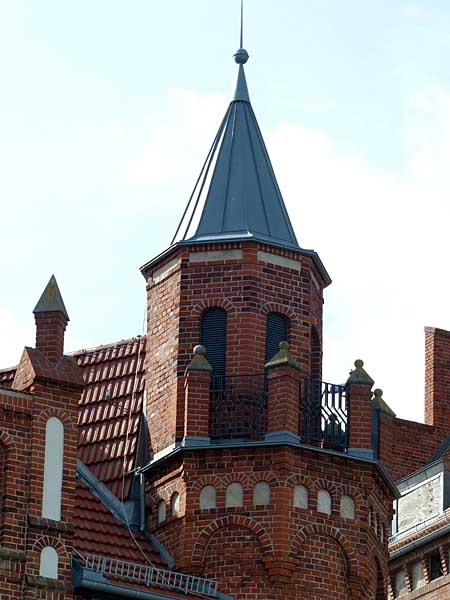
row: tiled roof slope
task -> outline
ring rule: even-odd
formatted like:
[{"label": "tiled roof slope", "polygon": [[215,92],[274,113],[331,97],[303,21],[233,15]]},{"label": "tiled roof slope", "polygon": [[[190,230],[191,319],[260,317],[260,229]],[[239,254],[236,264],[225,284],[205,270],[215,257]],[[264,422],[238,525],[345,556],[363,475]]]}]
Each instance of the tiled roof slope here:
[{"label": "tiled roof slope", "polygon": [[17,366],[13,367],[4,369],[0,369],[0,388],[6,389],[10,389],[12,385],[15,375],[17,368]]},{"label": "tiled roof slope", "polygon": [[125,465],[125,473],[134,467],[134,459],[143,407],[145,343],[147,339],[143,336],[74,353],[82,370],[86,385],[80,402],[79,419],[79,457],[100,480],[105,483],[116,497],[121,498],[123,485],[123,496],[127,498],[130,487],[130,478],[122,480],[123,469]]},{"label": "tiled roof slope", "polygon": [[146,564],[147,560],[157,567],[167,568],[151,544],[142,533],[134,531],[133,534],[143,551],[143,554],[134,542],[128,529],[116,519],[104,505],[82,482],[78,481],[76,493],[77,500],[74,518],[75,530],[73,541],[74,548],[82,555],[93,554],[133,562]]},{"label": "tiled roof slope", "polygon": [[[76,352],[71,355],[76,359],[83,372],[83,377],[86,384],[79,404],[79,457],[102,482],[106,484],[113,494],[119,498],[123,495],[126,499],[130,490],[130,479],[126,477],[122,482],[123,467],[125,458],[125,472],[129,471],[133,466],[143,408],[144,376],[144,367],[146,336],[142,336]],[[18,367],[12,367],[0,370],[0,388],[10,389]]]}]

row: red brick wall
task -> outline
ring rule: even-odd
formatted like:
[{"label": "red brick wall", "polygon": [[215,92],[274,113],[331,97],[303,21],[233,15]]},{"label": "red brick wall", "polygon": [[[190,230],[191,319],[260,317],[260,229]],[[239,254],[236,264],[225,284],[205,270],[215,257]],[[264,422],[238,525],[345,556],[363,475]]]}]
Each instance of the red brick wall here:
[{"label": "red brick wall", "polygon": [[[25,393],[0,390],[0,440],[5,458],[1,504],[0,531],[0,598],[47,598],[54,600],[73,597],[70,590],[71,574],[70,554],[73,529],[72,521],[75,501],[78,402],[82,389],[66,384],[40,380],[33,383]],[[61,517],[60,522],[42,518],[42,502],[44,471],[46,423],[53,416],[60,419],[64,426],[64,454]],[[49,590],[39,574],[41,548],[51,545],[59,554],[58,579],[59,589],[55,589],[54,580]],[[23,381],[33,378],[33,373],[24,374]],[[22,371],[27,369],[28,362],[22,365]]]},{"label": "red brick wall", "polygon": [[[277,447],[243,447],[232,449],[211,449],[186,453],[183,458],[174,458],[148,480],[149,490],[153,497],[154,515],[152,520],[155,534],[174,556],[179,569],[218,578],[220,590],[239,598],[260,599],[269,597],[279,599],[306,597],[337,600],[350,598],[350,594],[342,591],[344,583],[352,589],[352,598],[375,599],[377,577],[373,572],[376,556],[386,572],[387,566],[387,538],[392,510],[392,497],[373,465],[311,450]],[[156,520],[156,505],[161,498],[168,498],[174,488],[180,489],[185,497],[182,514],[177,518],[170,517],[158,527]],[[241,483],[244,493],[244,505],[240,508],[225,507],[227,485],[233,482]],[[269,506],[253,506],[253,488],[258,481],[269,482],[271,490],[271,500]],[[217,493],[216,509],[199,509],[200,490],[206,485],[215,485]],[[340,517],[340,499],[344,493],[353,497],[356,508],[355,520]],[[317,510],[317,492],[324,487],[332,496],[332,515],[326,515]],[[293,506],[294,487],[301,484],[309,489],[309,508],[297,508]],[[369,525],[369,510],[377,515],[379,524],[375,533],[375,520]],[[380,533],[380,524],[383,529],[383,538]]]},{"label": "red brick wall", "polygon": [[448,433],[450,426],[450,332],[437,328],[425,327],[425,422],[430,425],[434,425],[443,434]]},{"label": "red brick wall", "polygon": [[[300,363],[304,373],[309,375],[313,361],[315,376],[320,375],[322,320],[322,283],[310,257],[295,252],[254,243],[235,243],[174,248],[172,253],[156,264],[146,273],[148,288],[148,323],[147,386],[148,420],[153,451],[158,452],[183,436],[184,427],[184,381],[182,375],[192,355],[192,349],[200,340],[200,324],[203,311],[208,307],[219,306],[227,310],[227,374],[259,373],[264,370],[264,356],[266,316],[269,311],[281,312],[290,319],[290,350]],[[188,254],[192,253],[231,250],[242,252],[244,257],[224,260],[191,261]],[[293,268],[258,260],[258,251],[301,262],[301,272]],[[170,264],[175,260],[180,262],[180,270],[176,269],[165,279],[155,283],[151,277],[165,264]],[[317,330],[313,343],[311,336],[312,325]],[[314,360],[310,359],[314,343]]]},{"label": "red brick wall", "polygon": [[[178,435],[175,428],[177,409],[177,384],[179,327],[180,287],[181,273],[178,267],[171,275],[160,281],[155,281],[150,277],[147,282],[148,293],[146,363],[147,414],[150,445],[155,453],[173,443]],[[157,268],[162,268],[160,263]],[[184,402],[180,401],[181,407]],[[183,434],[178,432],[179,436]]]}]

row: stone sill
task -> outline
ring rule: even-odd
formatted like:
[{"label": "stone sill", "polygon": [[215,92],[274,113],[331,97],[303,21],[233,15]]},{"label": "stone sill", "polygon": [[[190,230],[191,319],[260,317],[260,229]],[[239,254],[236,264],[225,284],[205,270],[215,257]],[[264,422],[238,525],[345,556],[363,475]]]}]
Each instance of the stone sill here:
[{"label": "stone sill", "polygon": [[74,525],[71,523],[60,521],[39,517],[29,516],[29,524],[32,526],[48,530],[56,530],[54,531],[73,533],[74,531]]},{"label": "stone sill", "polygon": [[22,551],[20,551],[4,547],[5,546],[0,546],[0,560],[22,561],[22,562],[26,561],[26,554]]}]

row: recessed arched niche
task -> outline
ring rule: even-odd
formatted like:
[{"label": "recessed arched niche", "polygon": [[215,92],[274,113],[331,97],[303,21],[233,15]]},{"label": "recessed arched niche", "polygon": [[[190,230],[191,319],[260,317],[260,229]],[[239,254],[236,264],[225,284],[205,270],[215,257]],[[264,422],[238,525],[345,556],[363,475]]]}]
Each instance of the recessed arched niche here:
[{"label": "recessed arched niche", "polygon": [[296,485],[294,488],[294,494],[293,501],[294,507],[298,508],[302,508],[304,509],[308,508],[309,502],[309,496],[307,488],[303,485]]},{"label": "recessed arched niche", "polygon": [[340,503],[340,516],[344,518],[353,519],[355,518],[355,504],[353,499],[349,496],[345,494],[341,496]]},{"label": "recessed arched niche", "polygon": [[166,502],[163,500],[161,500],[158,505],[157,517],[158,519],[158,524],[162,523],[166,518]]},{"label": "recessed arched niche", "polygon": [[213,485],[208,485],[203,487],[200,493],[199,499],[199,503],[200,509],[216,509],[216,489]]},{"label": "recessed arched niche", "polygon": [[47,546],[42,549],[40,555],[40,567],[39,572],[40,576],[49,578],[54,579],[58,579],[58,567],[59,557],[57,552],[52,546]]},{"label": "recessed arched niche", "polygon": [[331,514],[331,496],[327,490],[322,489],[318,491],[317,504],[317,511],[329,515]]},{"label": "recessed arched niche", "polygon": [[256,484],[253,489],[253,502],[254,506],[266,506],[270,504],[271,494],[270,484],[264,481],[261,481]]},{"label": "recessed arched niche", "polygon": [[226,508],[239,507],[243,507],[243,490],[242,485],[236,482],[231,484],[227,487],[226,494]]},{"label": "recessed arched niche", "polygon": [[50,417],[46,424],[45,447],[44,472],[44,482],[42,502],[42,517],[57,521],[61,520],[61,503],[63,470],[64,448],[64,427],[62,422],[56,417]]}]

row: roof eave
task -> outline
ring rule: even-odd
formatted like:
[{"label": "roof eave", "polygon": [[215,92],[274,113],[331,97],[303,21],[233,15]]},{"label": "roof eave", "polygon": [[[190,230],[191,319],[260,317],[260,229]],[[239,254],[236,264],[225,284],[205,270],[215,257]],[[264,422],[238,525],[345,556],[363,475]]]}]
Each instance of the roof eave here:
[{"label": "roof eave", "polygon": [[222,243],[247,243],[255,242],[263,243],[270,246],[296,252],[310,257],[322,278],[325,288],[333,282],[317,252],[311,249],[304,249],[300,247],[281,240],[277,241],[272,238],[268,239],[263,236],[238,236],[228,235],[226,236],[183,240],[175,243],[151,260],[140,267],[140,271],[145,279],[147,273],[150,268],[162,260],[181,247]]}]

